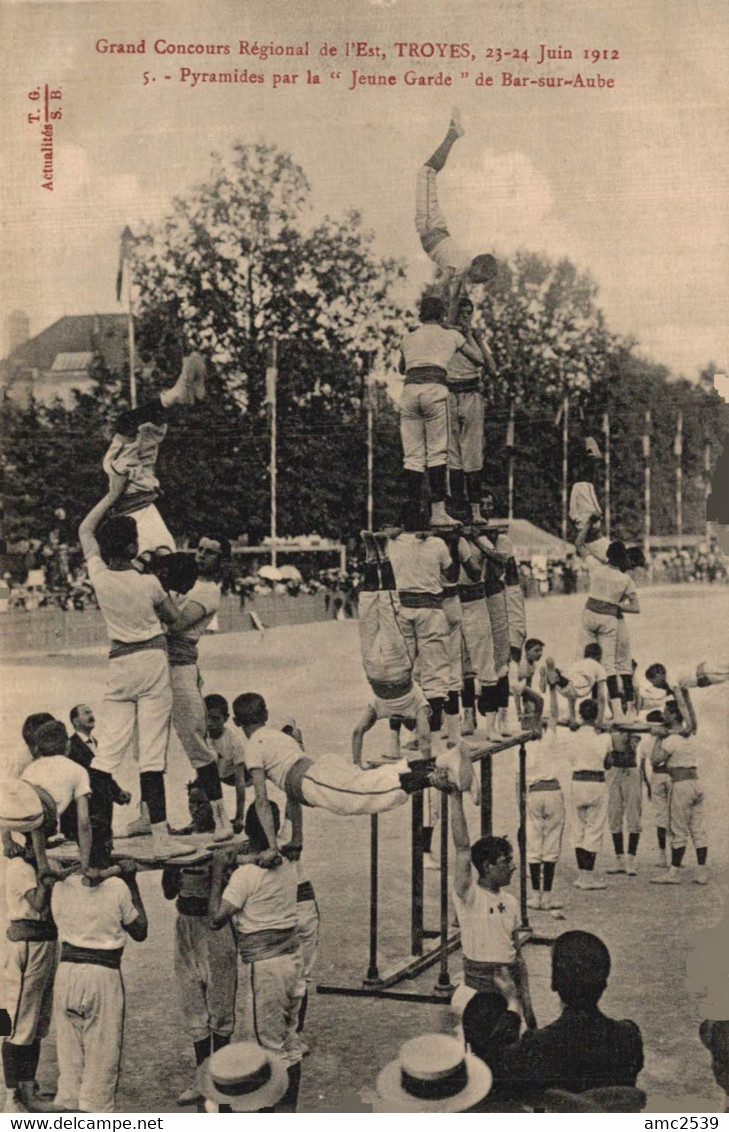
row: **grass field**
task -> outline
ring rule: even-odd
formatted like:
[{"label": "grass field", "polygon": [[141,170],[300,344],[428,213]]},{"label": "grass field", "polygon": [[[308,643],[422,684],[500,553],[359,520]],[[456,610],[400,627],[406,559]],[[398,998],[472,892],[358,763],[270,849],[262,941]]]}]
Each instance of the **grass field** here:
[{"label": "grass field", "polygon": [[[682,886],[668,889],[648,884],[657,851],[650,807],[645,805],[638,878],[611,877],[606,892],[578,892],[572,888],[575,871],[568,830],[555,886],[565,905],[566,920],[560,925],[544,913],[534,913],[534,925],[546,934],[577,927],[598,933],[610,947],[614,970],[602,1004],[609,1015],[635,1018],[643,1033],[647,1061],[639,1082],[653,1100],[670,1097],[674,1108],[696,1109],[699,1097],[718,1098],[707,1054],[699,1043],[694,1008],[684,986],[684,963],[696,934],[721,920],[729,854],[727,743],[729,685],[695,693],[710,838],[711,884],[705,889],[689,883],[691,867]],[[267,698],[274,725],[294,715],[303,729],[308,754],[348,750],[351,727],[368,694],[359,659],[356,623],[335,621],[273,630],[264,634],[228,634],[203,640],[201,664],[208,692],[217,691],[230,698],[243,691],[259,691]],[[174,1097],[191,1082],[192,1047],[181,1029],[172,969],[173,907],[162,899],[158,874],[145,874],[140,883],[150,918],[149,940],[143,945],[129,943],[123,965],[127,994],[126,1037],[118,1102],[119,1111],[175,1112]],[[453,1025],[446,1007],[314,995],[306,1022],[312,1053],[304,1062],[299,1111],[349,1110],[350,1098],[371,1088],[378,1071],[408,1036]],[[356,982],[363,976],[367,959],[369,822],[307,811],[305,856],[323,917],[317,979],[329,982]],[[643,613],[631,621],[635,654],[641,669],[654,660],[684,667],[725,646],[728,602],[726,589],[683,587],[640,591]],[[32,711],[49,710],[63,719],[76,701],[100,706],[105,672],[103,649],[93,649],[71,655],[29,658],[2,665],[1,722],[5,757],[18,745],[22,721]],[[409,812],[404,808],[381,818],[381,968],[408,954]],[[529,632],[542,638],[559,663],[575,656],[581,598],[557,597],[527,605]],[[494,759],[494,832],[516,835],[515,751]],[[536,1015],[541,1025],[554,1019],[559,1003],[550,990],[548,948],[527,948]],[[172,822],[186,819],[184,785],[191,773],[179,748],[172,758],[167,780]],[[437,874],[426,873],[428,926],[437,927]],[[45,1043],[40,1078],[49,1085],[55,1081],[53,1037]],[[411,986],[430,990],[438,972],[432,969]],[[119,780],[133,788],[136,770],[131,764]],[[460,954],[451,958],[452,974],[460,975]],[[386,727],[368,738],[387,742]],[[469,804],[469,814],[477,830],[477,811]],[[606,844],[598,868],[610,860]],[[125,822],[130,812],[116,810]],[[685,863],[694,866],[690,848]]]}]

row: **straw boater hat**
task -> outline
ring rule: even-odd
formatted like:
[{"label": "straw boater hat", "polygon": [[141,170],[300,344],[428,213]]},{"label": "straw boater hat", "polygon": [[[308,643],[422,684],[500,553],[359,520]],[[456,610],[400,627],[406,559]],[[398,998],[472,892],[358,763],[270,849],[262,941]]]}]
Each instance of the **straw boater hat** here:
[{"label": "straw boater hat", "polygon": [[18,832],[28,832],[39,828],[44,824],[46,816],[40,796],[31,784],[19,778],[7,778],[0,781],[0,828]]},{"label": "straw boater hat", "polygon": [[383,1068],[377,1079],[377,1096],[395,1111],[406,1112],[463,1112],[474,1106],[489,1093],[492,1083],[492,1073],[485,1063],[464,1050],[462,1043],[450,1036],[438,1034],[426,1034],[410,1040],[401,1046],[398,1058]]},{"label": "straw boater hat", "polygon": [[253,1042],[241,1042],[228,1045],[215,1052],[199,1069],[197,1081],[200,1093],[208,1100],[227,1105],[235,1112],[256,1112],[272,1106],[283,1097],[288,1087],[288,1074],[285,1066],[277,1057]]}]

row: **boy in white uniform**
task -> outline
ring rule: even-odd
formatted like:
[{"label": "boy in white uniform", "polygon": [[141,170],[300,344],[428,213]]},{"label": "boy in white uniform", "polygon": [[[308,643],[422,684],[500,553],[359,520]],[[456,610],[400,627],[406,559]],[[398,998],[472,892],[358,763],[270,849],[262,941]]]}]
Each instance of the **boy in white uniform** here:
[{"label": "boy in white uniform", "polygon": [[[356,725],[352,737],[352,752],[355,765],[361,766],[364,735],[382,718],[392,721],[409,720],[415,721],[421,757],[428,758],[430,753],[430,708],[421,687],[413,678],[413,659],[397,618],[399,605],[391,562],[388,555],[387,540],[376,540],[370,532],[361,532],[366,554],[363,584],[359,594],[359,611],[358,624],[363,667],[374,696]],[[398,726],[391,728],[394,755],[399,758]]]},{"label": "boy in white uniform", "polygon": [[89,513],[79,527],[79,538],[89,574],[110,637],[109,678],[100,717],[97,752],[92,765],[109,776],[109,782],[128,752],[138,756],[142,802],[147,804],[155,854],[160,857],[183,855],[193,851],[168,837],[164,778],[172,706],[172,695],[167,654],[167,642],[159,619],[173,626],[179,614],[155,575],[140,575],[131,564],[139,552],[135,521],[130,515],[106,516],[125,490],[126,479],[110,472],[110,492]]},{"label": "boy in white uniform", "polygon": [[34,787],[39,795],[46,811],[47,822],[45,826],[31,831],[35,856],[41,875],[48,870],[48,862],[45,849],[46,835],[55,832],[55,822],[71,804],[75,804],[77,820],[77,832],[81,867],[84,872],[88,870],[92,839],[92,833],[89,815],[89,799],[91,789],[88,772],[68,757],[69,739],[63,724],[56,720],[44,724],[36,731],[33,740],[33,761],[23,772],[21,779]]},{"label": "boy in white uniform", "polygon": [[401,344],[402,354],[400,368],[405,375],[400,405],[400,427],[408,496],[411,502],[420,504],[427,469],[431,498],[431,524],[443,526],[455,525],[444,508],[447,491],[448,407],[447,369],[453,355],[458,350],[478,365],[481,361],[481,353],[469,347],[460,331],[442,326],[446,316],[446,306],[440,298],[431,295],[421,299],[419,315],[421,326],[406,335]]},{"label": "boy in white uniform", "polygon": [[[624,718],[623,705],[618,676],[618,619],[630,614],[639,614],[640,608],[635,583],[627,572],[628,564],[626,549],[622,542],[613,542],[607,547],[605,564],[588,551],[584,545],[584,532],[577,537],[576,546],[589,571],[590,579],[590,588],[582,618],[582,650],[587,643],[594,642],[600,644],[609,697],[615,719],[620,720]],[[629,649],[629,641],[625,641],[622,633],[621,649]]]},{"label": "boy in white uniform", "polygon": [[[234,921],[240,958],[248,969],[253,1003],[253,1021],[255,1037],[259,1044],[277,1055],[286,1065],[289,1076],[289,1100],[298,1094],[302,1049],[297,1030],[302,1001],[306,990],[301,949],[297,932],[297,874],[295,862],[276,856],[269,861],[276,867],[267,867],[247,861],[236,869],[225,884],[225,875],[234,854],[219,852],[214,857],[209,912],[212,929],[221,930]],[[259,862],[269,858],[273,848],[252,806],[246,818],[246,832],[249,837],[249,852],[259,854]],[[271,803],[271,817],[274,829],[279,830],[279,808]]]},{"label": "boy in white uniform", "polygon": [[[88,887],[80,875],[72,875],[54,887],[50,904],[61,942],[61,956],[55,982],[54,1009],[57,1030],[58,1088],[55,1103],[64,1109],[92,1113],[114,1112],[122,1050],[125,994],[121,973],[121,961],[127,934],[139,943],[147,938],[147,918],[135,877],[136,866],[131,861],[119,866],[120,875],[110,876]],[[108,845],[91,859],[94,866],[103,869],[109,864]]]},{"label": "boy in white uniform", "polygon": [[[652,761],[652,753],[659,748],[661,743],[661,736],[644,735],[641,742],[641,778],[648,784],[648,796],[651,801],[659,851],[658,867],[666,868],[668,864],[666,856],[667,834],[669,826],[669,801],[671,782],[665,757],[659,761]],[[663,713],[659,710],[654,710],[647,713],[646,722],[658,725],[663,724]],[[652,773],[649,782],[645,770],[647,762],[651,767]]]},{"label": "boy in white uniform", "polygon": [[518,933],[520,914],[516,898],[500,890],[510,883],[515,867],[510,843],[504,837],[481,837],[471,845],[460,791],[452,794],[452,829],[456,855],[453,899],[461,934],[464,967],[465,985],[477,991],[492,991],[497,988],[494,980],[505,968],[516,985],[524,1021],[529,1028],[537,1027],[531,1002],[526,964],[521,952]]},{"label": "boy in white uniform", "polygon": [[399,629],[412,664],[418,659],[420,663],[420,684],[430,707],[431,744],[441,731],[443,712],[448,694],[450,676],[449,649],[450,629],[444,609],[444,587],[457,584],[459,568],[459,538],[455,534],[449,547],[439,536],[425,537],[417,533],[419,525],[419,509],[415,503],[409,503],[403,509],[403,532],[389,541],[389,556],[397,589]]},{"label": "boy in white uniform", "polygon": [[709,849],[704,814],[704,794],[699,781],[697,741],[685,724],[676,701],[668,701],[663,713],[663,722],[669,733],[657,743],[651,755],[653,765],[663,763],[667,767],[671,783],[669,797],[669,813],[671,848],[671,864],[666,873],[651,877],[651,883],[677,884],[681,882],[680,869],[690,837],[696,851],[697,869],[693,879],[696,884],[707,885],[706,864]]},{"label": "boy in white uniform", "polygon": [[598,710],[596,702],[592,700],[583,700],[579,706],[579,714],[583,725],[574,739],[569,753],[573,768],[571,801],[573,838],[578,869],[578,877],[573,886],[585,890],[605,889],[606,881],[594,874],[595,862],[607,828],[608,802],[605,774],[605,760],[607,753],[607,743],[604,734],[596,729]]},{"label": "boy in white uniform", "polygon": [[[610,874],[624,873],[631,877],[637,875],[636,859],[641,829],[642,798],[641,793],[641,779],[636,756],[641,736],[613,730],[610,735],[611,748],[606,759],[608,798],[608,822],[616,857],[616,863],[605,871]],[[628,848],[626,857],[624,842],[624,822],[628,831]]]},{"label": "boy in white uniform", "polygon": [[124,476],[126,483],[125,489],[115,502],[114,513],[132,515],[136,523],[139,559],[146,560],[158,553],[169,553],[175,550],[175,541],[155,505],[159,494],[159,484],[155,468],[160,445],[166,436],[168,411],[175,405],[191,405],[205,397],[206,364],[201,355],[194,353],[184,358],[181,373],[174,387],[163,391],[159,397],[134,409],[127,410],[120,415],[115,426],[115,434],[104,458],[103,467],[111,482],[114,475]]},{"label": "boy in white uniform", "polygon": [[57,931],[50,914],[51,886],[60,875],[60,867],[52,861],[50,872],[39,878],[30,835],[26,835],[26,845],[22,852],[7,862],[5,876],[6,905],[8,921],[4,971],[5,1001],[13,1026],[2,1048],[4,1077],[7,1094],[6,1112],[37,1112],[50,1110],[40,1096],[35,1077],[41,1050],[41,1041],[48,1035],[52,1010],[53,984],[57,960]]},{"label": "boy in white uniform", "polygon": [[245,766],[245,745],[239,735],[227,725],[229,717],[229,702],[221,695],[214,693],[204,697],[207,721],[207,738],[210,745],[216,753],[219,777],[222,784],[235,789],[235,815],[232,821],[233,830],[237,833],[242,832],[245,814],[246,786],[250,785]]},{"label": "boy in white uniform", "polygon": [[267,836],[272,860],[278,853],[277,834],[272,821],[266,783],[271,782],[285,793],[289,803],[314,806],[343,816],[382,813],[404,804],[410,793],[435,785],[447,788],[450,776],[460,775],[467,789],[472,780],[470,757],[458,749],[441,753],[444,768],[434,768],[432,762],[424,760],[414,751],[415,761],[409,764],[404,759],[399,762],[364,770],[336,755],[324,755],[312,760],[304,756],[298,742],[290,736],[267,726],[268,713],[265,701],[259,694],[247,693],[237,697],[232,704],[235,724],[244,730],[247,738],[245,760],[254,785],[257,812]]},{"label": "boy in white uniform", "polygon": [[579,700],[593,696],[593,690],[597,692],[598,713],[597,724],[602,724],[607,703],[606,688],[607,673],[601,663],[602,655],[601,646],[596,642],[591,642],[584,646],[584,656],[570,665],[562,672],[555,664],[551,656],[545,659],[543,686],[555,686],[558,692],[568,700],[568,721],[571,728],[576,730],[579,726],[576,714],[576,706]]},{"label": "boy in white uniform", "polygon": [[437,175],[445,165],[453,145],[464,133],[458,109],[454,107],[446,136],[437,149],[417,174],[416,189],[415,225],[423,248],[441,273],[443,288],[449,295],[449,318],[453,320],[460,300],[467,282],[489,285],[497,275],[497,262],[491,254],[482,254],[472,257],[459,247],[450,234],[445,216],[440,208],[437,195]]},{"label": "boy in white uniform", "polygon": [[207,717],[202,691],[203,682],[198,665],[198,643],[219,608],[221,596],[221,587],[218,578],[223,560],[230,557],[230,547],[219,540],[202,537],[195,556],[200,577],[185,595],[174,595],[173,601],[178,613],[175,624],[169,628],[167,641],[172,693],[172,723],[183,748],[211,805],[215,823],[214,841],[226,840],[232,836],[233,830],[224,808],[216,753],[207,739]]},{"label": "boy in white uniform", "polygon": [[[212,1053],[230,1042],[234,1030],[237,983],[237,958],[235,938],[230,924],[222,931],[214,931],[209,924],[209,905],[212,883],[212,864],[208,861],[164,868],[162,875],[162,891],[167,900],[176,900],[174,966],[184,1023],[193,1045],[196,1067],[202,1065]],[[192,1105],[201,1098],[196,1083],[180,1095],[175,1102],[180,1106]],[[200,819],[204,811],[191,808],[195,832],[206,832],[205,821]]]},{"label": "boy in white uniform", "polygon": [[[560,856],[565,820],[565,802],[556,768],[557,738],[557,714],[556,693],[551,688],[550,701],[550,714],[547,729],[540,740],[527,744],[526,775],[526,849],[532,892],[527,904],[532,909],[558,910],[561,906],[552,896],[556,865]],[[517,792],[519,788],[519,779],[517,775]]]}]

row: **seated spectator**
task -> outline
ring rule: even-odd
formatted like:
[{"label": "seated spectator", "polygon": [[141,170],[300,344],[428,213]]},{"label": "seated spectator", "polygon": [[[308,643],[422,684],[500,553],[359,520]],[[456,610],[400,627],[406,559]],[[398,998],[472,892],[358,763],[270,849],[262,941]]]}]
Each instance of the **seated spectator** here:
[{"label": "seated spectator", "polygon": [[630,1020],[612,1020],[600,1012],[598,1003],[606,987],[610,970],[610,955],[604,943],[593,934],[581,931],[568,931],[555,940],[552,955],[552,989],[561,997],[562,1015],[548,1026],[527,1032],[516,1042],[505,1048],[495,1070],[504,1091],[528,1103],[541,1104],[545,1089],[559,1089],[574,1093],[610,1086],[634,1086],[643,1064],[643,1047],[639,1027]]},{"label": "seated spectator", "polygon": [[725,1093],[725,1112],[729,1112],[729,1020],[703,1020],[700,1025],[699,1034],[702,1043],[712,1055],[712,1068],[716,1082]]}]

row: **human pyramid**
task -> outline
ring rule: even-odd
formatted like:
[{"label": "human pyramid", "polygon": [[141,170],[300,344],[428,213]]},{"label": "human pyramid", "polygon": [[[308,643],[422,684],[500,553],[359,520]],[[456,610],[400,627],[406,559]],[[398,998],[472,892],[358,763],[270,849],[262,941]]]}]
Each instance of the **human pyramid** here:
[{"label": "human pyramid", "polygon": [[[62,723],[45,711],[29,717],[22,732],[31,761],[19,776],[3,781],[1,814],[10,924],[6,956],[11,1033],[2,1046],[9,1110],[113,1112],[123,1036],[124,997],[120,969],[125,938],[146,939],[147,919],[132,860],[141,835],[150,839],[138,858],[161,869],[164,896],[176,901],[175,968],[198,1074],[177,1103],[206,1105],[206,1111],[295,1111],[304,1046],[301,1036],[317,943],[319,911],[302,861],[304,805],[343,816],[376,815],[404,805],[415,792],[451,794],[456,865],[454,901],[462,936],[465,984],[476,991],[509,990],[527,1027],[535,1027],[515,899],[501,890],[513,875],[512,847],[505,837],[470,840],[462,798],[480,798],[468,741],[481,715],[486,745],[513,737],[507,711],[514,698],[521,736],[528,732],[526,850],[532,885],[531,906],[562,916],[552,894],[566,808],[554,763],[557,747],[572,759],[572,823],[580,889],[605,888],[594,867],[607,824],[613,836],[617,871],[634,876],[640,826],[641,780],[650,761],[661,864],[670,865],[656,881],[676,884],[689,837],[696,847],[699,883],[706,883],[706,845],[689,688],[729,679],[727,662],[706,662],[674,681],[659,663],[645,673],[653,700],[642,704],[625,619],[640,612],[632,571],[641,555],[603,537],[595,482],[601,454],[593,438],[585,440],[585,474],[572,488],[570,513],[590,575],[579,660],[560,669],[528,631],[513,546],[506,529],[493,525],[494,494],[483,488],[483,384],[497,372],[484,336],[470,326],[475,307],[467,286],[490,286],[499,270],[493,255],[466,256],[455,244],[437,202],[436,179],[462,129],[455,112],[445,139],[417,176],[416,225],[423,247],[440,270],[439,293],[421,300],[420,325],[402,341],[401,427],[407,495],[398,529],[364,533],[365,575],[359,602],[359,642],[372,700],[353,731],[351,760],[335,753],[309,757],[294,721],[281,731],[270,726],[265,699],[253,691],[237,695],[231,709],[240,738],[228,727],[229,705],[218,693],[203,697],[197,645],[221,603],[220,576],[231,547],[214,529],[201,538],[195,555],[180,553],[159,511],[156,460],[172,414],[205,398],[206,364],[198,353],[186,357],[176,384],[153,401],[122,414],[103,464],[110,488],[80,524],[79,539],[110,639],[107,688],[94,737],[95,716],[85,704],[72,709],[73,740]],[[178,832],[168,828],[165,778],[171,725],[195,773],[189,796],[192,825]],[[130,754],[139,764],[141,815],[129,826],[128,858],[113,844],[113,807],[131,801],[113,777]],[[236,951],[250,973],[257,1046],[230,1043],[235,1021]],[[54,1102],[40,1095],[35,1081],[41,1041],[48,1033],[52,1005],[56,1020],[59,1079]],[[364,736],[381,718],[390,721],[391,749],[375,761],[364,757]],[[431,793],[424,843],[430,865],[437,795]],[[559,736],[558,696],[566,699],[568,731]],[[223,784],[235,789],[235,817],[226,814]],[[67,847],[50,848],[59,820]],[[400,747],[402,727],[415,731],[415,742]],[[427,480],[431,515],[421,510]],[[650,744],[637,765],[639,741]]]}]

